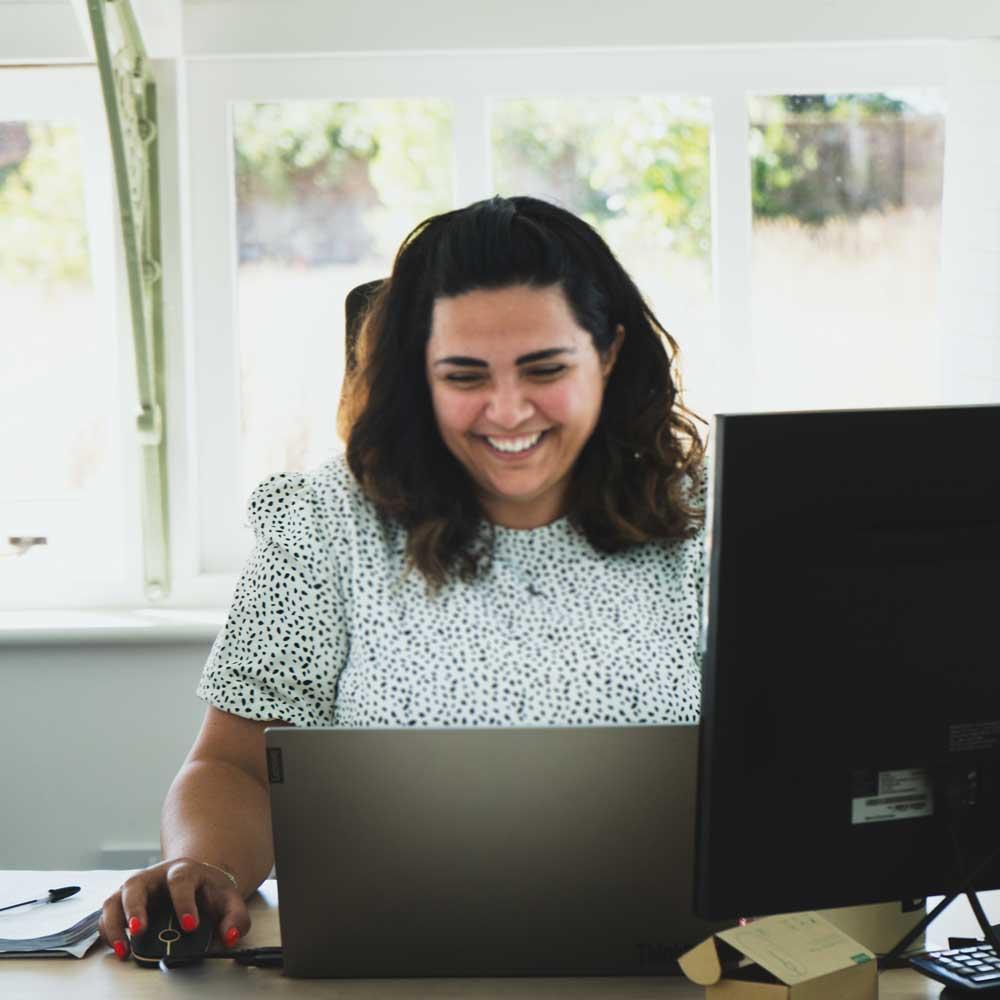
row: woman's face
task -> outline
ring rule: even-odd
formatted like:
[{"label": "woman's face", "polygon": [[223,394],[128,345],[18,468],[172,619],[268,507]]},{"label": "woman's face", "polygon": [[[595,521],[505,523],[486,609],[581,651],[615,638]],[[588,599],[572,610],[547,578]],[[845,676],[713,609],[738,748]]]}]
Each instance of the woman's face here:
[{"label": "woman's face", "polygon": [[497,524],[514,528],[531,528],[549,523],[564,513],[566,492],[572,467],[598,421],[605,383],[613,366],[624,333],[619,326],[614,344],[602,361],[588,332],[577,325],[561,287],[514,286],[496,290],[479,290],[435,300],[426,355],[426,369],[436,420],[445,444],[475,481],[486,515]]}]

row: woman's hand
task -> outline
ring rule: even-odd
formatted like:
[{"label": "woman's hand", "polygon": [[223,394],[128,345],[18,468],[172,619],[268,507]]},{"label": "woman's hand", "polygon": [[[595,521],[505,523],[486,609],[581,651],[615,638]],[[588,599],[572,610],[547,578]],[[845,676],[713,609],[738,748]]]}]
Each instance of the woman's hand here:
[{"label": "woman's hand", "polygon": [[204,920],[212,920],[216,926],[218,938],[228,947],[233,947],[249,930],[251,922],[245,901],[232,880],[221,869],[194,859],[181,857],[169,860],[140,871],[125,881],[119,890],[105,900],[98,927],[101,939],[114,950],[119,959],[126,959],[129,953],[129,937],[126,930],[134,936],[148,927],[148,908],[155,899],[158,905],[172,905],[183,931],[192,931]]}]

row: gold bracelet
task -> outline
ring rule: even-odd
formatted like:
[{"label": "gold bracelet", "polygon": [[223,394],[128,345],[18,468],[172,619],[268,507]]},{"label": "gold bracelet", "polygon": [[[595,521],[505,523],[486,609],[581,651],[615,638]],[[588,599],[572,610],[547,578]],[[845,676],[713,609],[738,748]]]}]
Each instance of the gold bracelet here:
[{"label": "gold bracelet", "polygon": [[231,882],[234,888],[239,892],[239,886],[236,878],[234,874],[225,868],[202,860],[200,863],[217,871],[218,871],[227,877]]}]

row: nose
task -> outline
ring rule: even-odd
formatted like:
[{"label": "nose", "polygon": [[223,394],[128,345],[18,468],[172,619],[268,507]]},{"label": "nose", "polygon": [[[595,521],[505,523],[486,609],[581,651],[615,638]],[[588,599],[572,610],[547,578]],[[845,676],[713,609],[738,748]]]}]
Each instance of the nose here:
[{"label": "nose", "polygon": [[516,381],[497,383],[492,391],[487,403],[485,416],[490,423],[505,430],[513,430],[522,424],[532,416],[534,408],[532,403],[526,396],[521,385]]}]

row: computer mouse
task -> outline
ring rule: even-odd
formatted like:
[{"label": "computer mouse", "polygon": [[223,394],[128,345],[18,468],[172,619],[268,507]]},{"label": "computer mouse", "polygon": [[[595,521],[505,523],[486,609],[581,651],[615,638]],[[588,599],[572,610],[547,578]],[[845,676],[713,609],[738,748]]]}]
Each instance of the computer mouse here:
[{"label": "computer mouse", "polygon": [[212,919],[201,919],[197,928],[190,932],[183,931],[169,895],[152,899],[147,908],[147,926],[143,931],[131,938],[132,957],[141,967],[158,968],[162,959],[196,960],[209,951],[215,943]]}]

